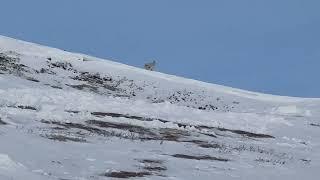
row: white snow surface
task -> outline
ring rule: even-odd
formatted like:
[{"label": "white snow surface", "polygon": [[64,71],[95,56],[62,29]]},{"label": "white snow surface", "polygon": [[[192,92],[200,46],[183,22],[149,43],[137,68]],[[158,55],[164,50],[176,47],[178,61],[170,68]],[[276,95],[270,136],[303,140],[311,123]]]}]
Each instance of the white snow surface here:
[{"label": "white snow surface", "polygon": [[247,91],[149,71],[134,67],[77,53],[72,53],[61,50],[0,36],[0,143],[0,180],[44,179],[93,180],[121,178],[132,179],[174,179],[178,180],[197,179],[247,179],[317,179],[320,166],[320,99],[276,96]]}]

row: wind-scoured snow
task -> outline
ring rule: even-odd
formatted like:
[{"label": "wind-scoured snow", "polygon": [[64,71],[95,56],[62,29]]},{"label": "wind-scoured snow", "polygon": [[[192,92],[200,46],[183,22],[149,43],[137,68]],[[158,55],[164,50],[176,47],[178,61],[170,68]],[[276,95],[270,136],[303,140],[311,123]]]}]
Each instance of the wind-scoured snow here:
[{"label": "wind-scoured snow", "polygon": [[316,179],[320,165],[320,100],[315,98],[299,98],[268,95],[211,84],[146,70],[81,54],[72,53],[61,50],[0,36],[0,143],[0,179],[8,180],[37,179],[66,179],[70,180],[99,179],[200,179]]}]

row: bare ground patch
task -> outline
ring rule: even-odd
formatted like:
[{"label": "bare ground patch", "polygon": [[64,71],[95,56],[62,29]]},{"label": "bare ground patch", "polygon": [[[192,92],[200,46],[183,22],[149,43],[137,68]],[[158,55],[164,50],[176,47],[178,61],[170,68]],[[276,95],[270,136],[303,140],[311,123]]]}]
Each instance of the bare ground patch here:
[{"label": "bare ground patch", "polygon": [[34,82],[40,82],[40,81],[32,77],[26,77],[26,81],[27,80]]},{"label": "bare ground patch", "polygon": [[99,93],[98,89],[99,88],[91,85],[84,84],[76,85],[74,85],[66,84],[66,85],[75,89],[82,90],[86,90],[91,91],[97,93]]},{"label": "bare ground patch", "polygon": [[190,133],[187,131],[177,129],[167,128],[162,128],[160,129],[159,130],[159,140],[175,141],[178,142],[180,141],[183,142],[179,139],[184,138],[190,137]]},{"label": "bare ground patch", "polygon": [[314,123],[310,123],[310,125],[316,127],[320,127],[320,124]]},{"label": "bare ground patch", "polygon": [[165,176],[161,173],[163,172],[167,170],[167,169],[164,165],[164,161],[160,160],[148,159],[135,159],[141,164],[137,167],[139,167],[140,171],[115,171],[103,173],[102,176],[106,177],[119,178],[125,179],[142,177],[151,176]]},{"label": "bare ground patch", "polygon": [[[62,130],[74,128],[75,129],[86,130],[86,131],[100,135],[104,135],[106,136],[110,134],[108,132],[101,129],[89,126],[87,126],[83,124],[77,123],[65,122],[53,121],[49,121],[43,120],[40,122],[47,124],[51,124],[61,126],[63,127]],[[58,129],[62,127],[54,127],[54,128]]]},{"label": "bare ground patch", "polygon": [[231,132],[231,133],[240,135],[245,137],[254,138],[274,138],[276,137],[267,134],[263,134],[250,132],[242,130],[237,130],[224,128],[218,127],[199,126],[196,127],[200,129],[214,130],[222,132]]},{"label": "bare ground patch", "polygon": [[287,162],[286,161],[278,159],[273,159],[265,158],[259,157],[261,158],[258,158],[254,161],[261,163],[269,163],[275,165],[283,165]]},{"label": "bare ground patch", "polygon": [[[130,125],[111,123],[106,122],[104,123],[104,127],[100,127],[94,124],[86,123],[85,124],[68,122],[52,121],[42,120],[41,122],[46,124],[53,125],[47,132],[47,133],[50,138],[50,134],[71,134],[76,137],[81,137],[98,136],[111,137],[115,137],[132,140],[138,140],[142,141],[149,140],[152,138],[145,133],[147,132],[142,132],[142,130],[138,130],[138,126],[132,127],[131,126],[130,131],[125,128],[126,126],[130,127]],[[44,128],[47,129],[49,128]]]},{"label": "bare ground patch", "polygon": [[188,141],[182,141],[185,142],[192,143],[198,145],[199,147],[206,148],[221,149],[224,147],[220,144],[216,143],[210,143],[206,141],[198,140],[188,140],[190,141],[186,140]]},{"label": "bare ground patch", "polygon": [[46,134],[45,137],[51,140],[63,142],[71,141],[74,142],[87,142],[86,139],[77,137],[72,137],[61,134]]},{"label": "bare ground patch", "polygon": [[15,108],[25,110],[30,110],[35,111],[39,110],[35,107],[27,105],[13,105],[9,106],[5,106],[11,108]]},{"label": "bare ground patch", "polygon": [[140,177],[150,176],[153,174],[149,172],[138,172],[122,171],[118,171],[116,172],[109,172],[102,174],[102,176],[107,177],[117,178],[126,179]]},{"label": "bare ground patch", "polygon": [[206,160],[215,161],[219,161],[226,162],[231,160],[223,158],[217,157],[215,157],[207,155],[202,155],[198,156],[194,155],[176,154],[172,155],[171,156],[173,157],[183,159],[198,160]]},{"label": "bare ground patch", "polygon": [[[199,126],[195,126],[187,124],[172,122],[180,127],[186,128],[187,127],[193,127],[201,131],[201,130],[206,129],[204,130],[209,130],[223,132],[230,132],[234,134],[240,135],[245,137],[256,138],[274,138],[276,137],[267,134],[255,133],[242,130],[238,130],[223,128],[219,127]],[[133,116],[126,114],[115,113],[97,112],[92,112],[91,114],[97,117],[104,117],[108,116],[109,117],[113,117],[117,118],[121,117],[129,119],[144,121],[159,121],[163,123],[167,123],[172,121],[170,121],[156,118],[141,117],[139,116]],[[201,133],[212,137],[216,137],[216,136],[211,134],[207,134]]]},{"label": "bare ground patch", "polygon": [[16,106],[16,108],[30,110],[34,110],[35,111],[38,109],[36,108],[31,106],[27,106],[19,105],[20,106]]},{"label": "bare ground patch", "polygon": [[152,172],[153,174],[157,173],[156,174],[160,175],[159,173],[167,170],[167,169],[164,165],[164,161],[160,160],[147,159],[143,159],[138,161],[142,164],[143,164],[143,167],[142,168],[147,171]]},{"label": "bare ground patch", "polygon": [[[92,120],[88,120],[81,123],[50,121],[41,120],[42,123],[54,125],[52,128],[54,136],[48,135],[47,138],[60,141],[76,141],[80,142],[82,137],[85,141],[85,137],[94,136],[117,137],[130,140],[147,141],[161,141],[160,145],[164,142],[188,143],[203,148],[212,149],[216,149],[218,153],[223,153],[242,152],[242,151],[260,154],[265,154],[272,159],[285,159],[286,157],[279,153],[274,152],[274,150],[263,147],[244,144],[234,145],[228,145],[215,138],[215,141],[208,141],[208,136],[205,140],[201,139],[202,135],[200,132],[181,129],[167,128],[148,128],[134,124],[126,123],[110,122],[104,119],[102,120],[94,119]],[[210,155],[198,155],[175,154],[169,156],[182,159],[198,160],[219,161],[226,162],[231,160],[225,158],[209,156]],[[150,164],[147,166],[143,166],[142,169],[147,172],[161,172],[166,170],[166,167],[159,164],[155,165],[156,163],[146,160],[143,164]],[[68,138],[71,132],[72,137],[78,137],[81,139],[72,139],[64,138],[66,133]],[[70,113],[79,113],[79,111],[66,111]],[[62,134],[62,136],[56,136],[55,134]],[[223,130],[225,131],[230,132],[227,130]]]},{"label": "bare ground patch", "polygon": [[94,125],[99,127],[102,128],[110,128],[122,130],[127,131],[134,133],[136,133],[142,136],[146,137],[146,139],[151,138],[157,136],[156,134],[149,129],[145,128],[141,126],[131,125],[132,124],[118,123],[104,121],[94,120],[89,120],[85,122],[90,125]]},{"label": "bare ground patch", "polygon": [[[54,125],[51,129],[58,133],[60,132],[61,134],[70,133],[70,129],[76,129],[75,135],[95,135],[109,137],[113,137],[111,136],[133,140],[150,141],[150,140],[163,141],[169,141],[183,143],[191,143],[203,148],[221,148],[221,145],[214,143],[210,143],[206,141],[197,140],[193,139],[193,137],[189,131],[169,128],[150,129],[140,126],[122,123],[116,123],[112,122],[95,120],[91,120],[85,121],[85,124],[69,122],[52,121],[42,120],[40,121],[45,124]],[[121,130],[117,132],[114,130]]]}]

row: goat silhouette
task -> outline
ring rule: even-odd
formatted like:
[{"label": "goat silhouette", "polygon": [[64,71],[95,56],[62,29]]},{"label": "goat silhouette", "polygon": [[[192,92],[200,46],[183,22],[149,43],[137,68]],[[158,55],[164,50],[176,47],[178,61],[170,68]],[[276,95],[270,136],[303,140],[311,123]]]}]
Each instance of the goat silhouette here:
[{"label": "goat silhouette", "polygon": [[155,70],[156,62],[157,61],[154,61],[150,63],[146,63],[144,66],[145,69],[147,70],[154,71]]}]

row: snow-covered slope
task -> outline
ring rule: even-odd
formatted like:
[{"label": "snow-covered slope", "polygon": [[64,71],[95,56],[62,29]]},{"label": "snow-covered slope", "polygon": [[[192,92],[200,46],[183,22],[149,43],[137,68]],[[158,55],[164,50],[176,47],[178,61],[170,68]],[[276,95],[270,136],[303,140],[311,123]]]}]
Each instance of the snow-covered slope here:
[{"label": "snow-covered slope", "polygon": [[0,143],[0,180],[37,179],[104,179],[121,178],[144,179],[272,179],[316,179],[320,163],[320,109],[320,100],[277,96],[262,94],[211,84],[150,71],[88,56],[59,50],[0,36]]}]

